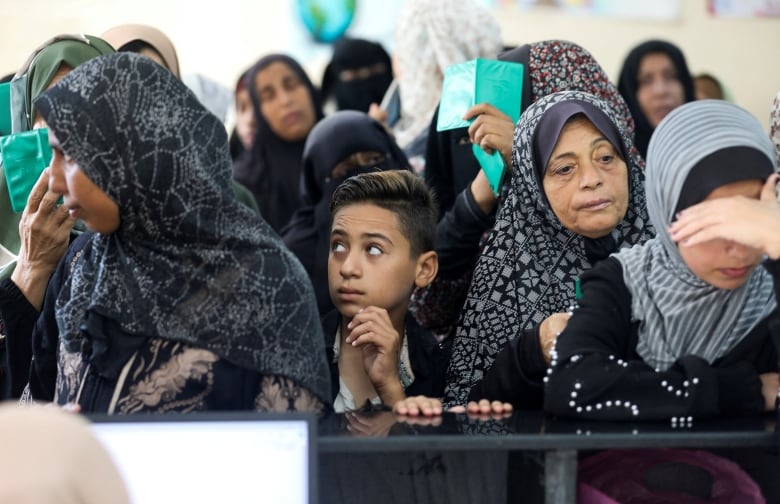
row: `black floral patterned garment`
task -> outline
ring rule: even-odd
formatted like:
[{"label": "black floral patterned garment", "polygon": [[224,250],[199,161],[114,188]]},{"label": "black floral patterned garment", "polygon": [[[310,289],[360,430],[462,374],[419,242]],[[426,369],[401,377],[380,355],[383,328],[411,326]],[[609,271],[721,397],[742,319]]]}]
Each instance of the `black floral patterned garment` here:
[{"label": "black floral patterned garment", "polygon": [[[142,363],[130,364],[133,354],[148,352],[157,339],[179,343],[185,349],[203,349],[240,370],[289,379],[318,398],[328,397],[329,379],[324,353],[320,351],[322,336],[312,289],[302,267],[265,222],[236,201],[231,188],[231,164],[225,128],[174,75],[148,59],[135,54],[125,53],[95,59],[79,67],[35,102],[65,152],[120,208],[120,229],[107,235],[95,233],[84,247],[56,301],[56,315],[60,336],[60,368],[68,355],[78,355],[102,378],[124,376],[132,369],[144,369]],[[74,400],[71,386],[60,391]],[[202,355],[193,361],[206,362],[213,358]],[[60,369],[59,383],[68,382]],[[182,376],[203,376],[196,371]]]}]

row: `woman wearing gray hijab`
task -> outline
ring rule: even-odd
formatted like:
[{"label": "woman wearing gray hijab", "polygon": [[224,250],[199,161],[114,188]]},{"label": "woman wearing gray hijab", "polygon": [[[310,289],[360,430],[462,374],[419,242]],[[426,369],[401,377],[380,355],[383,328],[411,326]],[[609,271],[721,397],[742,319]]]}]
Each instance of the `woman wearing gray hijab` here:
[{"label": "woman wearing gray hijab", "polygon": [[[583,275],[583,297],[556,344],[556,354],[545,392],[545,410],[559,416],[625,421],[667,419],[673,427],[691,427],[695,419],[757,415],[776,410],[779,387],[778,372],[777,280],[780,273],[780,235],[768,231],[780,227],[780,208],[776,196],[775,152],[762,126],[749,112],[724,101],[706,100],[683,105],[670,113],[658,126],[649,144],[646,173],[647,209],[658,235],[643,245],[620,252]],[[720,453],[738,463],[760,485],[763,496],[751,502],[778,502],[777,454],[756,450]],[[703,490],[723,489],[731,484],[708,472],[716,480]],[[657,482],[665,489],[675,485],[669,477]]]}]

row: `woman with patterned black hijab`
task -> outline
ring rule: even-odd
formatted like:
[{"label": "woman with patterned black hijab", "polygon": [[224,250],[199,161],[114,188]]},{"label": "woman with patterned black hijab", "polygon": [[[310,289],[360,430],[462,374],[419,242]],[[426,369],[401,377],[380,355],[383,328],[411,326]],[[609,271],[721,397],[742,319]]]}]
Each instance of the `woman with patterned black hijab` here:
[{"label": "woman with patterned black hijab", "polygon": [[[541,407],[542,377],[546,369],[545,357],[554,341],[555,330],[545,337],[552,320],[563,317],[576,301],[576,281],[582,273],[621,248],[643,242],[654,235],[647,216],[643,190],[644,177],[633,151],[630,135],[612,107],[592,94],[576,91],[565,91],[542,97],[524,112],[515,130],[510,188],[497,216],[496,223],[478,260],[455,337],[444,402],[449,406],[462,405],[469,399],[488,398],[513,402],[518,406]],[[475,388],[502,349],[512,342],[504,358],[511,360],[529,387],[484,381]],[[570,135],[574,135],[575,141],[562,142]]]},{"label": "woman with patterned black hijab", "polygon": [[[54,153],[50,185],[64,194],[64,204],[94,232],[82,241],[82,248],[59,266],[57,280],[63,285],[56,295],[57,344],[51,337],[35,340],[31,385],[32,398],[79,404],[84,411],[116,413],[249,409],[266,410],[321,410],[329,389],[326,362],[320,348],[322,336],[311,286],[301,266],[266,223],[237,201],[231,189],[231,162],[224,127],[171,72],[136,54],[122,53],[94,60],[80,67],[35,102],[48,125]],[[40,368],[51,362],[55,349],[57,372]]]}]

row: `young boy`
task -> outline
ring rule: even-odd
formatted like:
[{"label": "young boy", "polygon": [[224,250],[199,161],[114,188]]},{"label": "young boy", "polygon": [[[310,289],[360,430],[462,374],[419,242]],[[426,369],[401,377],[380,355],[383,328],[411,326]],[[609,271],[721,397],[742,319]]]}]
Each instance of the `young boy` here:
[{"label": "young boy", "polygon": [[432,334],[422,329],[406,311],[413,289],[429,285],[437,275],[438,261],[433,242],[437,219],[437,209],[433,196],[421,178],[408,171],[393,170],[359,175],[348,179],[335,190],[331,203],[332,226],[328,268],[329,290],[336,309],[322,319],[331,368],[333,408],[338,412],[359,409],[367,403],[391,405],[409,395],[422,394],[439,397],[443,394],[449,349],[438,343]]}]

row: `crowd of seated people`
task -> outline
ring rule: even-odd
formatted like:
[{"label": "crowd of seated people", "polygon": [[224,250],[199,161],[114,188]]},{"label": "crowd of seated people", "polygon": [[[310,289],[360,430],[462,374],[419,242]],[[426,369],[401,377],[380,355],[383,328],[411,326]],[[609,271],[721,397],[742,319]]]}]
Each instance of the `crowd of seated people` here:
[{"label": "crowd of seated people", "polygon": [[[666,40],[649,40],[627,50],[619,75],[612,79],[588,50],[567,40],[532,41],[506,50],[493,15],[477,1],[419,2],[407,3],[399,15],[394,53],[373,41],[347,38],[337,43],[320,90],[301,64],[288,54],[268,53],[240,73],[234,92],[236,123],[231,132],[182,80],[174,42],[151,25],[121,25],[95,35],[62,34],[42,43],[11,78],[9,142],[38,131],[48,143],[52,158],[29,190],[23,212],[11,208],[10,159],[0,165],[0,336],[0,395],[23,408],[49,402],[75,412],[119,414],[220,411],[314,412],[320,416],[382,407],[401,420],[453,412],[498,415],[515,410],[537,410],[553,416],[617,421],[758,416],[778,409],[777,289],[780,254],[780,209],[776,188],[780,163],[780,93],[774,102],[769,127],[735,103],[705,92],[705,77],[691,74],[683,49]],[[478,57],[524,64],[518,122],[488,102],[462,110],[469,127],[437,131],[444,68]],[[471,146],[501,157],[507,171],[498,190],[491,187]],[[392,121],[379,105],[386,91],[401,102]],[[754,476],[768,502],[778,497],[777,483]]]}]

